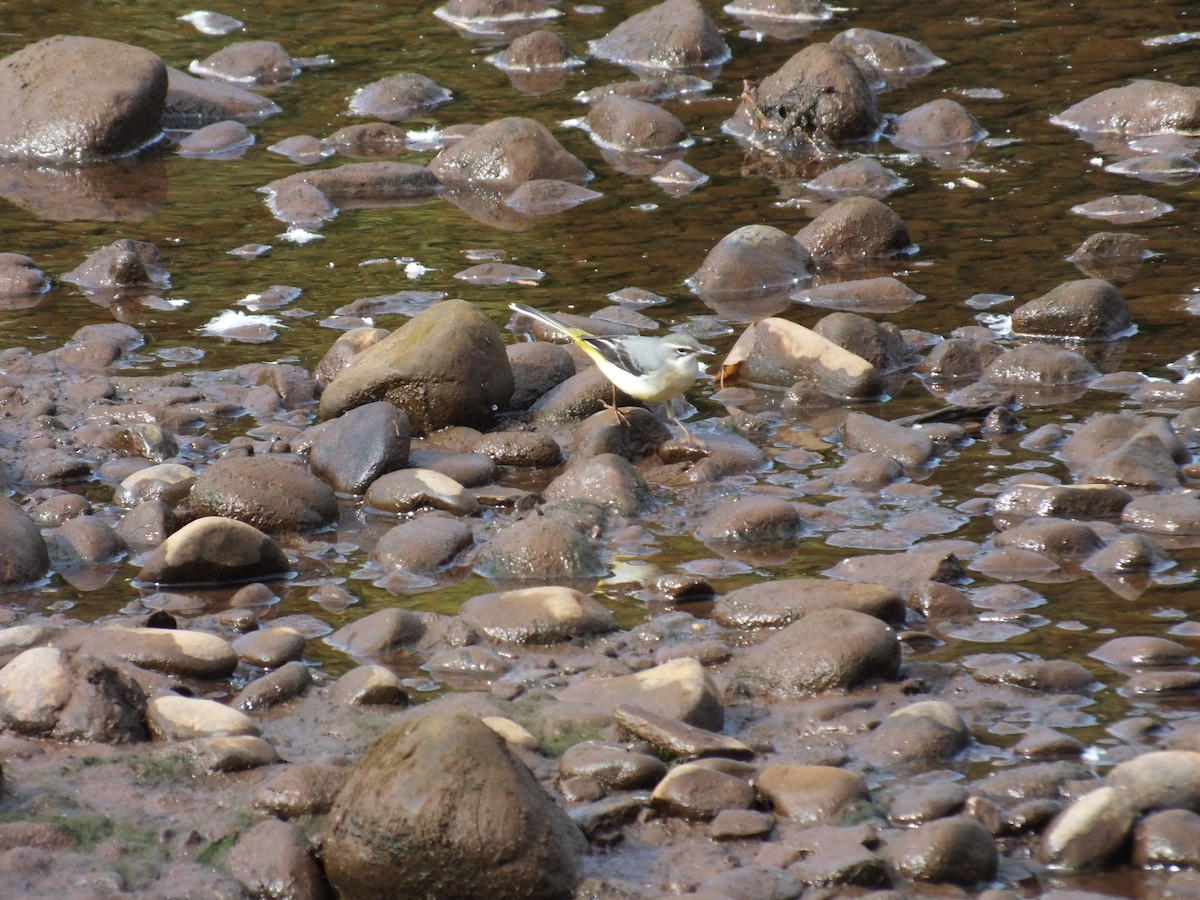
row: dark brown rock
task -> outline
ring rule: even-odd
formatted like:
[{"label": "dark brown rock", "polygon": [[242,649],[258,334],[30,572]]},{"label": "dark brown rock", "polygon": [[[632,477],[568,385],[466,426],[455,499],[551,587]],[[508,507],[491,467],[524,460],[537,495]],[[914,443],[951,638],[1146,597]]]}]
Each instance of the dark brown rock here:
[{"label": "dark brown rock", "polygon": [[159,56],[138,47],[98,38],[58,35],[29,45],[0,61],[0,94],[6,98],[0,117],[0,157],[81,162],[90,162],[133,154],[152,142],[159,134],[167,87],[167,70]]},{"label": "dark brown rock", "polygon": [[254,896],[288,897],[294,900],[323,900],[331,895],[320,866],[307,839],[297,826],[273,818],[259,823],[240,835],[230,851],[228,862],[230,872]]},{"label": "dark brown rock", "polygon": [[912,252],[912,243],[905,225],[899,216],[879,200],[867,197],[854,197],[841,201],[821,213],[795,235],[796,240],[807,249],[818,266],[834,266],[894,257]]},{"label": "dark brown rock", "polygon": [[512,373],[497,326],[478,309],[464,300],[448,300],[430,308],[378,343],[356,355],[349,366],[333,379],[322,394],[320,409],[322,417],[329,418],[366,403],[384,399],[404,410],[416,434],[425,434],[450,425],[484,426],[492,420],[495,410],[506,408],[513,389]]},{"label": "dark brown rock", "polygon": [[403,411],[389,403],[380,401],[354,408],[325,423],[309,451],[309,462],[313,472],[338,492],[360,495],[380,475],[405,467],[409,457],[411,431],[407,417]]},{"label": "dark brown rock", "polygon": [[761,643],[744,651],[739,667],[739,678],[751,688],[771,695],[788,696],[851,688],[870,680],[895,678],[899,670],[900,650],[892,629],[875,617],[848,610],[832,608],[812,612]]},{"label": "dark brown rock", "polygon": [[1012,315],[1013,333],[1029,335],[1069,338],[1077,340],[1108,340],[1128,330],[1131,325],[1127,303],[1122,295],[1109,282],[1098,279],[1083,279],[1060,284],[1048,293],[1017,308]]},{"label": "dark brown rock", "polygon": [[579,878],[579,857],[586,847],[578,829],[540,787],[527,768],[512,757],[499,736],[469,714],[432,711],[388,731],[359,759],[332,809],[321,845],[326,874],[336,892],[365,900],[405,895],[435,895],[446,899],[478,897],[480,884],[487,883],[492,894],[552,899],[569,895]]},{"label": "dark brown rock", "polygon": [[588,174],[586,166],[564,148],[543,125],[531,119],[512,117],[488,123],[441,151],[428,166],[442,184],[488,188],[510,191],[527,181],[538,179],[554,179],[581,185],[586,182]]},{"label": "dark brown rock", "polygon": [[225,456],[202,472],[190,492],[191,510],[197,516],[220,516],[241,521],[269,534],[312,531],[330,524],[337,517],[337,504],[334,490],[301,465],[286,459],[264,455],[260,456]]},{"label": "dark brown rock", "polygon": [[919,882],[948,883],[967,885],[989,880],[996,874],[999,858],[998,849],[991,835],[979,824],[966,817],[953,817],[923,824],[912,830],[902,832],[888,843],[887,856],[903,876]]},{"label": "dark brown rock", "polygon": [[709,252],[701,266],[688,279],[689,284],[702,299],[723,303],[744,299],[748,300],[792,290],[797,284],[810,278],[810,258],[805,248],[785,232],[772,226],[753,224],[736,229],[728,234]]},{"label": "dark brown rock", "polygon": [[730,53],[715,24],[698,0],[668,0],[632,15],[599,40],[591,42],[589,49],[594,57],[633,68],[653,70],[694,68],[718,65],[726,61]]}]

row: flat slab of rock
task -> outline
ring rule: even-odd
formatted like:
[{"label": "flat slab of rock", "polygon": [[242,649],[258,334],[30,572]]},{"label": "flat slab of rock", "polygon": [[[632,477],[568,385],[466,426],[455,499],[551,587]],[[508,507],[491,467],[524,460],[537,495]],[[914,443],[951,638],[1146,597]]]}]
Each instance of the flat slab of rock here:
[{"label": "flat slab of rock", "polygon": [[238,735],[258,736],[259,727],[245,714],[212,700],[168,694],[151,699],[147,711],[147,721],[151,731],[158,739],[173,741],[204,737]]},{"label": "flat slab of rock", "polygon": [[649,744],[659,752],[668,754],[676,759],[694,759],[706,757],[722,757],[736,759],[751,759],[755,752],[742,742],[650,711],[641,706],[626,704],[618,707],[614,713],[614,721],[623,728]]},{"label": "flat slab of rock", "polygon": [[594,713],[614,715],[618,707],[631,703],[646,708],[650,712],[715,732],[721,731],[724,721],[724,707],[715,684],[698,660],[691,658],[680,658],[631,675],[581,680],[562,690],[558,696],[561,703],[586,705]]},{"label": "flat slab of rock", "polygon": [[904,602],[897,592],[889,586],[864,582],[846,582],[817,578],[796,578],[769,581],[734,590],[720,598],[714,606],[712,616],[716,623],[733,628],[776,628],[784,626],[818,609],[833,608],[849,609],[871,615],[893,625],[902,625],[905,615]]},{"label": "flat slab of rock", "polygon": [[586,635],[616,629],[616,623],[611,613],[593,599],[575,590],[564,587],[546,586],[479,595],[462,604],[459,614],[467,623],[473,625],[492,639],[512,643],[557,643]]}]

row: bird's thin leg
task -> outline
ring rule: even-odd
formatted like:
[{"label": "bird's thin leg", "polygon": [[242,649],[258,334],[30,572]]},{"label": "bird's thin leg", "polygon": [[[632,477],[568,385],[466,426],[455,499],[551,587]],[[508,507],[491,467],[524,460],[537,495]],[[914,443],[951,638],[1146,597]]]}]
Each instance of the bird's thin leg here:
[{"label": "bird's thin leg", "polygon": [[667,404],[667,412],[669,417],[683,432],[683,442],[689,444],[694,443],[694,439],[686,425],[681,421],[675,413],[672,405],[669,401]]},{"label": "bird's thin leg", "polygon": [[623,414],[618,406],[617,399],[617,389],[615,384],[612,384],[612,400],[611,407],[620,425],[627,428],[629,424],[627,417]]}]

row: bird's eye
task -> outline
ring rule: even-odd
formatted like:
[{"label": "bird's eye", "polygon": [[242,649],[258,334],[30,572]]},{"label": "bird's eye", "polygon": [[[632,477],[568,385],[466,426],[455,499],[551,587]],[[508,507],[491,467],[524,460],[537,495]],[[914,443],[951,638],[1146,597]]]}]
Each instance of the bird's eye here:
[{"label": "bird's eye", "polygon": [[691,348],[683,346],[678,346],[676,349],[677,354],[681,356],[687,356],[693,352]]}]

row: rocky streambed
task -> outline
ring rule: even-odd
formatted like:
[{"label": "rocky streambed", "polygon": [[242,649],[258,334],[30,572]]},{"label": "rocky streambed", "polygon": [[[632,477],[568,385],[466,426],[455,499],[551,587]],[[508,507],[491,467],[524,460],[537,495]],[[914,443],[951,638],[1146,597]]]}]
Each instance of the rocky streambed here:
[{"label": "rocky streambed", "polygon": [[[0,351],[0,625],[0,894],[36,897],[984,897],[1192,896],[1200,892],[1200,732],[1196,724],[1195,598],[1197,389],[1186,295],[1191,272],[1186,229],[1095,232],[1065,248],[1074,269],[1016,297],[985,292],[978,276],[953,282],[965,305],[919,295],[924,265],[970,268],[973,253],[936,255],[939,208],[958,230],[982,229],[950,199],[1020,163],[1019,139],[994,136],[958,100],[894,101],[946,63],[914,35],[831,27],[844,12],[817,5],[667,3],[638,10],[450,2],[413,20],[492,45],[506,91],[553,97],[577,69],[632,68],[641,79],[587,84],[577,141],[544,109],[437,122],[455,101],[430,70],[362,79],[335,104],[362,121],[271,145],[300,169],[258,180],[257,216],[316,285],[319,239],[350,241],[348,220],[452,208],[433,239],[476,264],[453,275],[463,290],[409,290],[307,305],[323,313],[310,351],[279,335],[311,318],[302,289],[277,283],[196,327],[215,343],[171,334],[173,318],[204,275],[171,265],[188,254],[148,224],[167,203],[160,132],[183,161],[235,159],[289,100],[281,85],[338,69],[320,51],[301,59],[266,41],[237,41],[181,72],[144,47],[76,35],[30,42],[0,62],[0,141],[4,197],[48,220],[134,223],[55,268],[26,246],[0,257],[4,309],[13,314],[70,299],[89,303],[87,322],[49,314]],[[1109,85],[1058,102],[1045,127],[1085,136],[1119,177],[1184,190],[1200,123],[1200,76]],[[629,236],[632,211],[661,229],[660,200],[705,201],[677,245],[688,301],[629,285],[627,256],[609,286],[530,265],[457,236],[478,225],[499,236],[587,233],[574,211],[619,191],[615,177],[663,192],[658,202],[616,207],[603,241],[654,253],[643,279],[672,254]],[[596,334],[688,332],[717,350],[712,373],[680,405],[692,437],[625,397],[614,413],[609,382],[560,336],[505,309],[514,293]],[[1134,229],[1165,214],[1160,200],[1128,191],[1078,213]],[[725,219],[719,204],[763,177],[778,190],[769,215]],[[780,65],[721,78],[766,39]],[[906,216],[904,171],[927,196],[944,176],[951,185]],[[281,252],[250,241],[224,249],[255,265]],[[429,267],[405,257],[381,262],[426,286]],[[1026,277],[1012,257],[988,275],[996,289]],[[207,35],[240,25],[209,13],[191,22]],[[997,99],[974,83],[953,93],[966,101]],[[1187,44],[1179,31],[1144,47]]]}]

